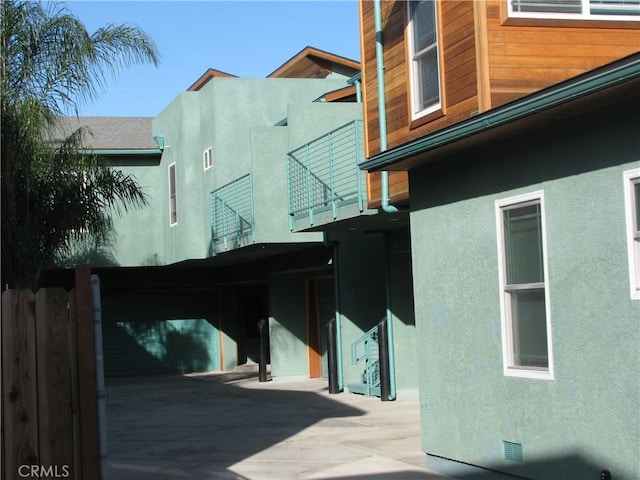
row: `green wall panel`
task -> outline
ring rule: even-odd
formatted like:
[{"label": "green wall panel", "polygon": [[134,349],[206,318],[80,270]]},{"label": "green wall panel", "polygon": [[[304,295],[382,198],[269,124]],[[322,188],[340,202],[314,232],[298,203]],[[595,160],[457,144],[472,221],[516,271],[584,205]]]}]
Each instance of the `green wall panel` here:
[{"label": "green wall panel", "polygon": [[[611,469],[614,479],[638,479],[640,431],[637,413],[640,408],[640,328],[640,302],[630,300],[623,195],[623,171],[638,166],[640,159],[637,115],[623,107],[592,117],[548,130],[541,127],[526,138],[514,138],[410,173],[412,210],[411,217],[414,287],[420,371],[423,449],[430,454],[534,478],[598,478],[601,469]],[[539,190],[544,191],[547,238],[554,380],[507,377],[503,372],[503,364],[495,200]],[[523,463],[503,459],[503,441],[518,443],[523,447]]]},{"label": "green wall panel", "polygon": [[217,293],[212,290],[188,290],[104,291],[102,295],[103,305],[103,339],[106,375],[138,375],[162,373],[181,373],[219,370],[221,356]]}]

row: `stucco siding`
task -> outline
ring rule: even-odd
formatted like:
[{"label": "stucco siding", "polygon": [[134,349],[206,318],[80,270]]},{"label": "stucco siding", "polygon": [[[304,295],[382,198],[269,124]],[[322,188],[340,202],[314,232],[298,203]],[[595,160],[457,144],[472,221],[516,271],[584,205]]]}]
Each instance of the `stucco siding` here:
[{"label": "stucco siding", "polygon": [[[616,478],[638,478],[640,433],[637,412],[640,408],[640,378],[637,370],[640,359],[640,303],[630,299],[623,191],[623,171],[640,165],[637,116],[627,107],[605,112],[597,119],[572,120],[570,126],[532,132],[529,138],[520,138],[465,156],[462,165],[451,159],[442,166],[411,171],[412,211],[411,215],[414,289],[421,370],[420,392],[422,408],[423,447],[426,453],[535,478],[595,478],[603,468],[611,470]],[[503,370],[499,277],[495,201],[535,190],[544,192],[554,380],[507,377]],[[503,460],[502,441],[521,443],[525,462],[521,464]]]},{"label": "stucco siding", "polygon": [[307,322],[307,316],[305,300],[305,274],[277,274],[271,276],[269,297],[270,309],[270,317],[269,321],[270,331],[271,367],[272,376],[276,379],[290,377],[308,377]]},{"label": "stucco siding", "polygon": [[[153,120],[153,134],[165,136],[165,148],[160,167],[160,178],[154,193],[157,198],[156,208],[166,211],[165,221],[160,224],[164,262],[170,264],[189,259],[201,259],[211,255],[210,192],[252,172],[253,166],[257,167],[254,185],[261,183],[258,192],[263,192],[267,185],[274,186],[270,178],[275,174],[277,179],[285,178],[284,156],[287,150],[287,141],[282,134],[275,134],[271,139],[262,135],[260,140],[252,139],[252,128],[269,128],[287,117],[289,103],[305,103],[312,109],[314,100],[324,93],[344,86],[344,80],[214,78],[197,92],[183,92]],[[286,186],[280,193],[272,189],[263,197],[255,224],[262,222],[267,232],[264,241],[287,241],[286,211],[281,212],[283,231],[274,236],[269,226],[283,201],[275,195],[280,194],[286,203]],[[173,226],[169,226],[168,195],[168,166],[176,163],[177,186],[178,222]],[[212,151],[213,166],[206,171],[203,165],[203,151],[210,147]],[[326,115],[315,117],[331,123],[333,118],[329,109],[325,109]]]},{"label": "stucco siding", "polygon": [[112,215],[114,234],[102,254],[92,258],[92,265],[99,267],[130,266],[136,265],[153,266],[163,264],[164,260],[164,239],[161,233],[163,223],[168,215],[168,208],[158,208],[161,198],[157,188],[160,183],[162,176],[156,162],[149,164],[141,164],[133,165],[131,161],[126,165],[115,165],[114,168],[134,177],[146,195],[149,205],[140,209],[132,209],[119,215],[114,211]]}]

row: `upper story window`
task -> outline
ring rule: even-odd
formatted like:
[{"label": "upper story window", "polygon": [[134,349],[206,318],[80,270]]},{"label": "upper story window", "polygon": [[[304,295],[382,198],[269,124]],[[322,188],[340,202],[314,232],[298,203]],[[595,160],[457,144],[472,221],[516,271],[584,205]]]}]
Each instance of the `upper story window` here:
[{"label": "upper story window", "polygon": [[172,163],[168,168],[169,186],[169,214],[170,225],[172,226],[177,224],[177,200],[176,177],[176,164]]},{"label": "upper story window", "polygon": [[627,235],[631,299],[640,300],[640,168],[624,172],[625,209],[626,213]]},{"label": "upper story window", "polygon": [[551,329],[546,260],[546,247],[543,192],[533,193],[496,201],[496,219],[497,223],[499,260],[504,364],[505,374],[509,376],[549,379],[553,378],[551,346]]},{"label": "upper story window", "polygon": [[509,8],[509,15],[515,17],[538,18],[590,19],[597,20],[640,20],[640,0],[508,0]]},{"label": "upper story window", "polygon": [[441,107],[441,99],[437,13],[435,0],[409,1],[409,40],[411,59],[411,81],[412,115],[414,119],[420,117],[437,110]]},{"label": "upper story window", "polygon": [[203,167],[205,171],[209,169],[213,166],[212,149],[212,147],[208,147],[203,153]]}]

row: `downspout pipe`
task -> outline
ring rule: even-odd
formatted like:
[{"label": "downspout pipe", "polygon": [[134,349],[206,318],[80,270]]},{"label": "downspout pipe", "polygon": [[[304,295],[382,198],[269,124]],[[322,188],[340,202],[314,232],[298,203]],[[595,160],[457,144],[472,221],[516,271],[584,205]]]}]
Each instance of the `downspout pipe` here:
[{"label": "downspout pipe", "polygon": [[[380,146],[380,153],[384,152],[388,149],[387,138],[386,99],[384,80],[384,61],[383,38],[382,25],[381,0],[374,0],[374,20],[376,44],[377,89],[378,93],[379,128]],[[385,170],[381,172],[381,209],[386,213],[395,213],[407,210],[394,206],[390,204],[389,187],[389,172]]]},{"label": "downspout pipe", "polygon": [[389,374],[389,395],[387,400],[392,401],[396,399],[396,384],[395,361],[394,336],[393,321],[391,283],[390,276],[390,262],[388,246],[388,237],[386,232],[382,233],[383,244],[385,289],[386,317],[388,352]]},{"label": "downspout pipe", "polygon": [[361,72],[359,72],[351,77],[347,82],[347,84],[355,86],[356,92],[356,103],[362,103],[361,82]]},{"label": "downspout pipe", "polygon": [[378,93],[379,126],[380,146],[381,153],[387,150],[387,131],[386,108],[386,97],[384,85],[384,68],[383,41],[381,5],[381,0],[374,0],[374,19],[376,46],[377,89]]},{"label": "downspout pipe", "polygon": [[[378,96],[380,152],[387,151],[387,138],[386,99],[384,81],[384,66],[381,0],[374,0],[374,19],[376,47],[377,86]],[[389,364],[389,400],[396,400],[396,384],[392,306],[389,259],[387,235],[383,232],[384,269],[387,336],[387,345]],[[398,213],[400,209],[390,204],[389,197],[389,171],[381,171],[381,209],[386,213]]]}]

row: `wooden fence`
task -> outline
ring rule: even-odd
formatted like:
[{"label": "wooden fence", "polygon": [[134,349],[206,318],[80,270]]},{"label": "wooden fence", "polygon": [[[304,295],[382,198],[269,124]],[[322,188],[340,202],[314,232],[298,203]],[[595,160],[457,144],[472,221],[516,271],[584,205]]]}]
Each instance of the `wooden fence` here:
[{"label": "wooden fence", "polygon": [[93,313],[90,268],[85,266],[75,269],[75,288],[68,292],[59,288],[41,289],[36,293],[26,290],[8,290],[2,293],[1,342],[2,376],[1,389],[2,444],[0,448],[0,475],[3,480],[44,477],[94,480],[99,479],[96,380]]}]

